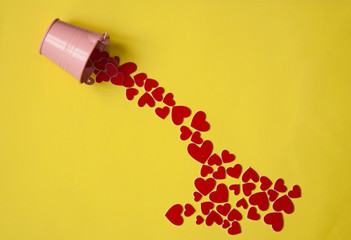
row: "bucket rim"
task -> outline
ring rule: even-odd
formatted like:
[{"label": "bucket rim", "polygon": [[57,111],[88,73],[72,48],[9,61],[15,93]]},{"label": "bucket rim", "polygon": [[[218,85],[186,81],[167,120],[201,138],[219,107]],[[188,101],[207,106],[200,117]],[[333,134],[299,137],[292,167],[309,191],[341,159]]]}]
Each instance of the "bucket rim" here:
[{"label": "bucket rim", "polygon": [[47,29],[41,41],[39,49],[39,54],[42,55],[42,48],[48,33],[49,33],[49,32],[54,24],[58,21],[59,21],[59,18],[56,18],[50,25]]}]

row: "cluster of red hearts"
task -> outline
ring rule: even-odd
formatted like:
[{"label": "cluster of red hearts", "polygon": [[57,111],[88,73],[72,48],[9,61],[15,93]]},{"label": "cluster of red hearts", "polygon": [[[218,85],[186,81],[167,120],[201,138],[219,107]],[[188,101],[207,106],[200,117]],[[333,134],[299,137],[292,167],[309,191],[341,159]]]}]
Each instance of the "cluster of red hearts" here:
[{"label": "cluster of red hearts", "polygon": [[[223,150],[220,155],[213,153],[214,147],[212,141],[201,139],[201,133],[209,131],[210,125],[206,120],[206,114],[202,111],[196,112],[192,118],[190,126],[183,125],[184,119],[191,117],[192,113],[189,107],[176,105],[173,93],[165,93],[165,89],[159,86],[157,81],[147,77],[146,73],[139,73],[131,76],[137,69],[136,63],[128,62],[121,65],[119,57],[110,57],[108,53],[94,50],[89,63],[93,66],[96,82],[110,81],[112,84],[126,87],[126,99],[131,100],[139,94],[139,90],[145,90],[138,100],[138,106],[143,107],[147,105],[151,108],[155,107],[156,101],[164,104],[164,106],[155,108],[155,114],[163,120],[170,114],[172,121],[176,126],[180,126],[180,139],[183,141],[190,140],[187,150],[192,158],[201,164],[200,177],[195,179],[194,183],[196,190],[193,194],[195,202],[200,202],[200,211],[195,220],[198,225],[205,223],[208,227],[214,224],[219,225],[231,235],[240,234],[241,230],[240,222],[243,218],[243,211],[249,220],[257,221],[261,219],[275,231],[281,231],[284,225],[283,213],[290,214],[294,212],[294,206],[292,199],[301,197],[301,188],[296,184],[288,191],[283,179],[280,178],[273,182],[267,176],[261,176],[251,167],[244,170],[241,164],[235,163],[236,157],[227,150]],[[170,222],[176,225],[182,225],[185,217],[192,217],[197,210],[188,202],[184,207],[180,204],[173,205],[165,215]],[[234,184],[227,184],[223,181],[228,178]],[[269,211],[271,205],[273,210]]]}]

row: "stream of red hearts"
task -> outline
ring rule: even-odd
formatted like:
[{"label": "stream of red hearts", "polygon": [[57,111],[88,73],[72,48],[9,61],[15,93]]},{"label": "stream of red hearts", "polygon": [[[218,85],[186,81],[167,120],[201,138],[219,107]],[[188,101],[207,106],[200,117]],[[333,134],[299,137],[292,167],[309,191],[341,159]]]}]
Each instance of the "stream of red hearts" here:
[{"label": "stream of red hearts", "polygon": [[[201,211],[196,217],[195,222],[198,226],[204,222],[208,226],[215,224],[220,225],[231,235],[242,233],[240,222],[243,218],[243,212],[245,212],[246,218],[255,221],[259,221],[264,213],[263,221],[271,226],[273,230],[278,232],[282,230],[284,225],[283,213],[290,214],[294,212],[294,205],[292,199],[301,197],[301,188],[295,184],[289,192],[283,179],[279,178],[273,183],[268,177],[259,175],[251,166],[244,171],[240,163],[232,164],[236,159],[235,155],[224,149],[220,154],[213,153],[214,147],[212,141],[201,138],[201,134],[210,130],[210,125],[206,120],[206,114],[202,111],[196,112],[192,118],[190,126],[182,125],[185,119],[191,117],[192,113],[190,107],[177,105],[173,94],[165,92],[164,88],[159,86],[157,81],[148,77],[146,73],[133,74],[137,71],[137,64],[130,62],[121,64],[118,56],[110,57],[108,52],[101,52],[94,50],[87,65],[94,67],[94,73],[89,80],[99,83],[105,81],[126,88],[126,98],[131,102],[139,94],[138,103],[139,107],[147,106],[151,108],[155,107],[157,101],[164,106],[155,108],[155,114],[163,120],[170,115],[172,121],[176,126],[180,126],[180,140],[185,141],[190,140],[187,149],[190,156],[196,161],[201,164],[200,175],[194,182],[196,190],[193,194],[195,203],[201,201]],[[193,216],[196,210],[189,202],[184,205],[176,204],[169,208],[165,215],[168,220],[175,225],[182,225],[185,217]],[[233,184],[228,186],[220,181],[228,178],[233,179]],[[229,200],[230,195],[235,198],[234,202]],[[267,212],[271,205],[273,212]],[[241,189],[244,194],[239,198]]]}]

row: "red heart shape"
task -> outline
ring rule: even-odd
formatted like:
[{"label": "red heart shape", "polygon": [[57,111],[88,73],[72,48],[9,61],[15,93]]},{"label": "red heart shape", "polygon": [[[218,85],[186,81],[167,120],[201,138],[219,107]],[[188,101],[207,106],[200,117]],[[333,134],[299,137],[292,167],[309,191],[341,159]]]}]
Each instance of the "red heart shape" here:
[{"label": "red heart shape", "polygon": [[206,165],[202,165],[202,167],[200,171],[201,176],[204,177],[205,177],[209,174],[213,173],[213,171],[214,171],[212,167]]},{"label": "red heart shape", "polygon": [[266,193],[267,192],[257,192],[249,197],[249,203],[255,206],[256,204],[261,211],[265,211],[268,210],[269,206],[269,202],[268,197]]},{"label": "red heart shape", "polygon": [[255,207],[251,207],[248,212],[247,217],[247,218],[255,221],[259,220],[261,216],[259,216],[261,215],[257,213],[257,209]]},{"label": "red heart shape", "polygon": [[188,139],[191,136],[192,132],[187,126],[183,126],[180,128],[181,136],[180,134],[180,139],[184,141]]},{"label": "red heart shape", "polygon": [[162,102],[163,98],[164,89],[165,88],[159,87],[155,89],[151,92],[151,93],[155,100],[160,102],[161,100]]},{"label": "red heart shape", "polygon": [[250,167],[251,168],[248,168],[245,172],[242,177],[242,181],[244,182],[248,182],[250,179],[254,181],[254,182],[258,182],[259,180],[259,176],[255,170]]},{"label": "red heart shape", "polygon": [[269,214],[265,215],[264,220],[265,223],[272,226],[272,229],[277,232],[281,231],[282,230],[284,225],[283,216],[281,212],[275,212],[271,213],[267,213]]},{"label": "red heart shape", "polygon": [[235,195],[238,195],[240,192],[240,184],[234,184],[229,186],[229,190],[233,190]]},{"label": "red heart shape", "polygon": [[137,67],[135,63],[131,62],[128,62],[123,64],[118,68],[119,72],[125,73],[123,74],[125,75],[129,75],[133,73],[137,70]]},{"label": "red heart shape", "polygon": [[132,87],[134,86],[134,82],[131,76],[127,74],[123,73],[124,77],[124,79],[123,86],[128,87]]},{"label": "red heart shape", "polygon": [[221,154],[223,162],[224,163],[229,163],[234,161],[235,160],[235,156],[234,154],[230,154],[228,150],[223,150]]},{"label": "red heart shape", "polygon": [[117,69],[119,67],[119,63],[115,58],[111,57],[110,56],[107,60],[108,63],[112,63]]},{"label": "red heart shape", "polygon": [[118,74],[110,79],[112,80],[110,80],[112,84],[122,86],[124,82],[124,74],[122,73],[116,73]]},{"label": "red heart shape", "polygon": [[244,183],[242,187],[243,188],[243,192],[245,196],[250,196],[252,192],[256,187],[257,186],[253,183]]},{"label": "red heart shape", "polygon": [[107,59],[105,58],[101,58],[101,59],[94,62],[93,64],[95,69],[103,71],[104,69],[105,71],[105,67],[107,63]]},{"label": "red heart shape", "polygon": [[219,225],[221,225],[223,221],[222,217],[216,212],[212,210],[208,216],[207,214],[206,220],[205,222],[207,226],[211,226],[214,222]]},{"label": "red heart shape", "polygon": [[155,105],[155,101],[148,92],[146,92],[139,98],[138,102],[138,106],[141,107],[145,106],[146,103],[149,107],[154,107]]},{"label": "red heart shape", "polygon": [[169,209],[165,215],[169,221],[175,225],[179,226],[180,225],[184,222],[183,217],[181,215],[183,211],[183,206],[179,204],[176,204]]},{"label": "red heart shape", "polygon": [[183,120],[191,115],[191,111],[188,107],[184,106],[175,106],[173,107],[172,108],[172,120],[175,125],[181,125],[183,122]]},{"label": "red heart shape", "polygon": [[212,202],[217,203],[223,203],[228,202],[229,198],[229,194],[227,186],[225,184],[221,183],[222,184],[217,185],[216,191],[211,192],[209,196],[209,198]]},{"label": "red heart shape", "polygon": [[279,192],[283,193],[287,191],[287,187],[284,184],[284,180],[280,178],[275,182],[274,186],[274,190],[278,191]]},{"label": "red heart shape", "polygon": [[213,154],[208,160],[208,164],[212,166],[212,165],[216,164],[214,165],[220,166],[222,164],[222,160],[221,159],[217,154]]},{"label": "red heart shape", "polygon": [[211,141],[207,140],[202,143],[201,147],[200,147],[193,143],[190,143],[187,148],[189,154],[197,161],[203,164],[207,161],[208,158],[211,154],[213,149],[213,145]]},{"label": "red heart shape", "polygon": [[212,178],[206,179],[206,180],[202,178],[197,178],[194,183],[197,190],[204,196],[208,195],[215,187],[216,185],[216,180]]},{"label": "red heart shape", "polygon": [[199,202],[201,200],[202,196],[199,192],[195,192],[193,193],[194,199],[195,202]]},{"label": "red heart shape", "polygon": [[109,53],[104,51],[102,52],[101,52],[97,49],[95,48],[92,53],[90,57],[91,61],[94,62],[97,60],[98,60],[102,58],[107,58],[105,59],[109,58]]},{"label": "red heart shape", "polygon": [[246,200],[244,199],[246,198],[244,198],[240,199],[236,204],[236,207],[239,207],[237,208],[242,207],[245,209],[249,208],[248,207],[248,204]]},{"label": "red heart shape", "polygon": [[146,80],[147,76],[145,73],[139,73],[137,74],[133,77],[136,85],[139,87],[145,86],[144,85],[144,81]]},{"label": "red heart shape", "polygon": [[241,233],[241,228],[239,222],[235,221],[233,222],[232,223],[232,224],[230,228],[227,229],[229,230],[227,230],[230,235],[235,235]]},{"label": "red heart shape", "polygon": [[184,214],[187,218],[188,217],[192,216],[195,212],[196,211],[194,207],[190,204],[186,204],[184,207],[185,209]]},{"label": "red heart shape", "polygon": [[192,135],[191,140],[191,141],[197,144],[201,144],[203,141],[203,139],[201,137],[201,133],[197,131]]},{"label": "red heart shape", "polygon": [[191,127],[192,127],[199,131],[204,132],[208,131],[210,128],[210,124],[205,120],[206,118],[206,114],[202,111],[198,111],[194,116],[191,122]]},{"label": "red heart shape", "polygon": [[167,93],[164,98],[163,103],[164,103],[169,106],[173,106],[175,105],[175,101],[173,100],[173,96],[174,97],[172,93]]},{"label": "red heart shape", "polygon": [[286,195],[284,195],[279,198],[273,203],[273,209],[276,211],[283,211],[287,214],[289,214],[293,213],[294,209],[294,205],[290,198]]},{"label": "red heart shape", "polygon": [[208,215],[211,209],[212,210],[214,208],[214,204],[213,203],[208,201],[209,202],[202,202],[201,205],[201,211],[204,215]]},{"label": "red heart shape", "polygon": [[231,167],[227,168],[227,175],[228,175],[234,178],[239,178],[242,172],[242,166],[239,164],[237,164],[233,167]]},{"label": "red heart shape", "polygon": [[225,205],[218,205],[216,208],[217,212],[224,216],[227,216],[231,208],[231,205],[228,203],[223,204]]},{"label": "red heart shape", "polygon": [[300,198],[301,196],[301,189],[298,185],[294,185],[291,191],[288,192],[288,196],[291,198]]},{"label": "red heart shape", "polygon": [[157,115],[158,116],[162,119],[165,119],[168,115],[170,111],[169,107],[166,106],[162,108],[159,107],[155,109],[155,112]]},{"label": "red heart shape", "polygon": [[145,82],[144,88],[147,92],[152,90],[154,88],[158,87],[158,82],[156,80],[149,78],[147,78]]},{"label": "red heart shape", "polygon": [[272,189],[269,189],[267,192],[269,196],[269,201],[273,202],[274,201],[276,200],[279,194],[279,193]]},{"label": "red heart shape", "polygon": [[224,220],[222,226],[222,228],[226,229],[227,228],[230,226],[230,222],[228,220]]},{"label": "red heart shape", "polygon": [[272,182],[268,177],[264,176],[260,177],[260,183],[261,181],[260,189],[263,191],[265,191],[271,187],[272,183]]},{"label": "red heart shape", "polygon": [[212,174],[213,178],[220,180],[221,179],[225,179],[226,175],[226,172],[224,167],[222,166],[221,166],[217,168],[217,171],[216,171]]},{"label": "red heart shape", "polygon": [[116,75],[118,71],[116,67],[111,63],[107,63],[105,67],[107,72],[111,77]]},{"label": "red heart shape", "polygon": [[242,220],[242,215],[238,210],[234,208],[228,215],[227,218],[229,221],[233,221],[235,220],[239,221]]},{"label": "red heart shape", "polygon": [[128,100],[133,100],[134,96],[136,96],[138,94],[138,90],[134,88],[130,88],[126,90],[126,96]]},{"label": "red heart shape", "polygon": [[105,72],[101,71],[96,75],[96,81],[97,83],[101,83],[102,81],[106,81],[106,82],[110,80],[110,76]]},{"label": "red heart shape", "polygon": [[196,217],[196,224],[199,225],[203,223],[204,221],[203,217],[199,215]]},{"label": "red heart shape", "polygon": [[117,56],[112,57],[117,61],[118,65],[120,62],[120,58]]}]

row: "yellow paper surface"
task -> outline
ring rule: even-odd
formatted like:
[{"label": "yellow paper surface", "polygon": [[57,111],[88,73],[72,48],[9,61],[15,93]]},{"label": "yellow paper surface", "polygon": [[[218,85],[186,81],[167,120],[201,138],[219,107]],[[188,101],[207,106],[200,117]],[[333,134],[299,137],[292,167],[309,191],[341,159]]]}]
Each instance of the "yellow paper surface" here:
[{"label": "yellow paper surface", "polygon": [[[192,239],[347,239],[350,235],[351,214],[350,197],[350,153],[351,27],[351,1],[275,1],[193,0],[163,1],[159,0],[139,1],[67,1],[0,1],[0,101],[0,240],[77,239]],[[57,17],[70,23],[102,33],[108,31],[112,41],[107,50],[114,55],[120,56],[122,62],[133,61],[138,65],[138,72],[145,72],[168,91],[174,94],[177,104],[190,107],[194,113],[200,110],[205,111],[212,128],[201,137],[213,141],[217,154],[225,148],[235,154],[244,168],[251,167],[274,180],[281,177],[290,189],[295,183],[302,187],[302,198],[294,200],[295,212],[290,215],[284,214],[285,226],[278,234],[262,221],[256,222],[245,219],[241,221],[242,233],[232,237],[219,226],[195,225],[195,214],[177,228],[163,216],[173,204],[193,203],[194,179],[199,176],[200,165],[186,153],[187,142],[179,141],[179,127],[174,126],[169,117],[161,121],[149,107],[139,108],[136,100],[130,102],[126,100],[124,88],[107,84],[83,85],[38,53],[40,41],[49,24]],[[200,205],[194,204],[198,214]]]}]

